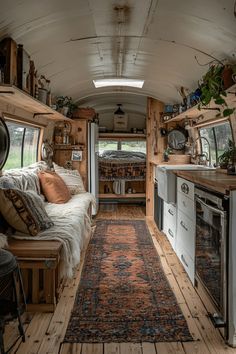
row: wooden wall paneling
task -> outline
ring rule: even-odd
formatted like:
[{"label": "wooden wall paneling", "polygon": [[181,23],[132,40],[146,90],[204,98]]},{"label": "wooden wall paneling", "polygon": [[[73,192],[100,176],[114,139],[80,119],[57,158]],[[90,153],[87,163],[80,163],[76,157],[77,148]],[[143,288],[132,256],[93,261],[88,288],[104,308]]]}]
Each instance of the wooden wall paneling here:
[{"label": "wooden wall paneling", "polygon": [[72,164],[74,168],[78,169],[83,179],[83,180],[85,187],[86,191],[88,187],[88,121],[84,119],[80,119],[80,120],[75,119],[73,120],[72,129],[72,135],[75,140],[76,144],[83,145],[82,152],[82,161],[73,161]]},{"label": "wooden wall paneling", "polygon": [[147,104],[147,110],[146,129],[147,133],[146,142],[146,154],[147,158],[146,175],[146,215],[149,216],[154,216],[154,201],[153,194],[154,190],[153,185],[152,179],[153,181],[153,167],[151,163],[150,162],[152,158],[152,123],[151,106],[151,102],[152,98],[148,97]]},{"label": "wooden wall paneling", "polygon": [[153,149],[153,152],[156,157],[158,155],[161,159],[163,155],[163,153],[167,145],[167,139],[165,136],[161,136],[160,128],[165,128],[165,124],[162,123],[160,117],[160,113],[162,113],[164,109],[164,104],[161,102],[157,100],[152,98],[151,101],[151,113],[153,122],[152,123],[153,127],[152,131],[153,137],[152,136],[153,141],[156,145],[156,149],[157,150]]},{"label": "wooden wall paneling", "polygon": [[[72,144],[54,144],[54,161],[59,165],[65,167],[68,162],[72,162],[72,168],[78,170],[83,180],[86,191],[88,188],[88,130],[88,121],[80,119],[80,120],[74,118],[71,122],[72,128],[71,133],[70,133],[72,140],[75,144],[71,145]],[[82,150],[82,161],[72,161],[72,151],[77,150]]]},{"label": "wooden wall paneling", "polygon": [[229,120],[231,125],[233,138],[234,142],[236,142],[236,113],[235,113],[231,115]]},{"label": "wooden wall paneling", "polygon": [[156,161],[162,162],[163,157],[163,153],[166,146],[166,137],[162,137],[160,131],[161,128],[164,128],[164,126],[160,119],[160,113],[163,112],[164,107],[163,103],[153,98],[149,97],[147,101],[147,124],[146,128],[147,132],[147,165],[146,188],[146,215],[150,217],[154,217],[154,191],[153,170],[153,166],[151,162]]}]

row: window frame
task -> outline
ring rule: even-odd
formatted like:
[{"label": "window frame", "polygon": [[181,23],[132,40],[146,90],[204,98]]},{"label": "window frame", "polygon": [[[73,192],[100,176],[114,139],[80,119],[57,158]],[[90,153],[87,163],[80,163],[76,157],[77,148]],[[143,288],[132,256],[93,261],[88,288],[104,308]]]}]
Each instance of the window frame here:
[{"label": "window frame", "polygon": [[[117,151],[122,151],[122,143],[128,141],[145,141],[146,145],[146,154],[147,152],[147,142],[146,138],[138,138],[132,137],[134,138],[130,137],[130,138],[125,137],[127,138],[122,137],[118,138],[112,137],[113,138],[108,137],[110,138],[106,137],[108,138],[99,138],[98,140],[98,144],[99,146],[99,141],[115,141],[117,144]],[[133,151],[135,151],[134,149]]]},{"label": "window frame", "polygon": [[[3,113],[2,116],[6,124],[9,122],[10,123],[15,124],[20,126],[24,129],[23,132],[22,140],[21,145],[20,162],[20,166],[19,168],[27,167],[28,166],[24,166],[24,145],[27,128],[34,128],[39,130],[36,145],[36,150],[35,157],[36,155],[36,160],[35,162],[39,161],[41,157],[40,151],[41,149],[40,148],[42,144],[43,130],[45,126],[43,125],[38,124],[34,124],[33,122],[26,121],[12,115]],[[9,152],[10,154],[10,149]],[[9,159],[9,154],[8,157]],[[17,167],[12,167],[15,168]]]},{"label": "window frame", "polygon": [[[229,119],[225,119],[223,122],[222,120],[219,122],[211,123],[202,125],[197,128],[198,130],[198,136],[201,137],[201,135],[200,130],[203,129],[212,128],[213,135],[215,148],[216,160],[216,164],[218,167],[219,163],[219,154],[215,128],[221,125],[225,124],[229,124],[229,125],[231,132],[231,138],[228,139],[232,140],[234,144],[234,138],[232,126],[231,122]],[[203,146],[202,141],[200,138],[200,143],[201,153],[203,153]],[[211,154],[212,156],[212,151]]]}]

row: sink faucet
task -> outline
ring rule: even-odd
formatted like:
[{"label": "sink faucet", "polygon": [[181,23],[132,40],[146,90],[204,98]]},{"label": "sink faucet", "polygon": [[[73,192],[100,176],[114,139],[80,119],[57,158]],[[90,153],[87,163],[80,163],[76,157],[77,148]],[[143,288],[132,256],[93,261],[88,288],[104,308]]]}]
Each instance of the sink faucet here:
[{"label": "sink faucet", "polygon": [[[193,151],[195,150],[195,146],[197,141],[200,140],[200,141],[203,140],[207,142],[208,148],[208,159],[209,167],[212,167],[211,158],[211,151],[210,144],[207,138],[203,137],[204,136],[199,136],[194,142],[193,147]],[[203,152],[200,156],[204,154],[207,154]],[[195,155],[195,156],[199,156],[200,155]]]}]

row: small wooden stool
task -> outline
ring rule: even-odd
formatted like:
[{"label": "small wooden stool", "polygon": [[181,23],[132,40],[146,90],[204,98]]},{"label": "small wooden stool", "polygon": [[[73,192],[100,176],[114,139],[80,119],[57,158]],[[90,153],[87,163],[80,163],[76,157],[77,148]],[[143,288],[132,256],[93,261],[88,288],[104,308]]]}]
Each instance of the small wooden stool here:
[{"label": "small wooden stool", "polygon": [[9,321],[17,317],[19,324],[18,326],[20,335],[24,343],[25,337],[24,330],[21,319],[21,315],[25,310],[25,298],[21,276],[20,270],[13,254],[5,250],[0,249],[0,346],[1,354],[5,354],[4,346],[3,337],[5,322]]}]

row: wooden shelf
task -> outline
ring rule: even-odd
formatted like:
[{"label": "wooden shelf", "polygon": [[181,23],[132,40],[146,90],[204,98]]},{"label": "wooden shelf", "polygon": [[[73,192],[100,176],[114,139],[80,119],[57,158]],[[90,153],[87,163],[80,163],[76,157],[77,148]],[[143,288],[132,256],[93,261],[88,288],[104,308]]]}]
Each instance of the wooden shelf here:
[{"label": "wooden shelf", "polygon": [[77,150],[84,149],[85,145],[83,144],[78,144],[74,145],[70,144],[54,144],[54,149],[57,150]]},{"label": "wooden shelf", "polygon": [[[162,123],[166,124],[172,122],[180,121],[184,119],[189,119],[198,118],[199,116],[204,114],[204,113],[212,111],[212,109],[216,108],[221,110],[222,112],[222,106],[218,105],[215,104],[213,100],[212,100],[208,107],[204,108],[200,110],[198,109],[198,105],[196,105],[183,112],[172,118]],[[226,90],[228,96],[224,98],[229,107],[236,107],[236,84]]]},{"label": "wooden shelf", "polygon": [[152,157],[149,162],[152,164],[157,165],[170,165],[187,164],[191,164],[191,155],[187,154],[171,154],[168,156],[170,161],[166,162],[163,159],[163,155],[155,156]]},{"label": "wooden shelf", "polygon": [[103,139],[107,138],[111,139],[118,138],[123,138],[142,139],[146,139],[146,135],[144,134],[127,133],[99,133],[99,139]]},{"label": "wooden shelf", "polygon": [[102,199],[121,199],[130,198],[128,199],[135,198],[145,198],[146,196],[146,194],[144,193],[133,193],[132,195],[132,193],[120,195],[112,193],[107,193],[105,194],[99,194],[98,197]]},{"label": "wooden shelf", "polygon": [[54,110],[50,107],[39,101],[23,91],[14,86],[5,84],[0,84],[0,102],[11,104],[15,106],[25,110],[33,114],[33,117],[40,115],[45,115],[47,118],[55,120],[66,120],[71,121],[71,119],[62,115],[62,114]]}]

